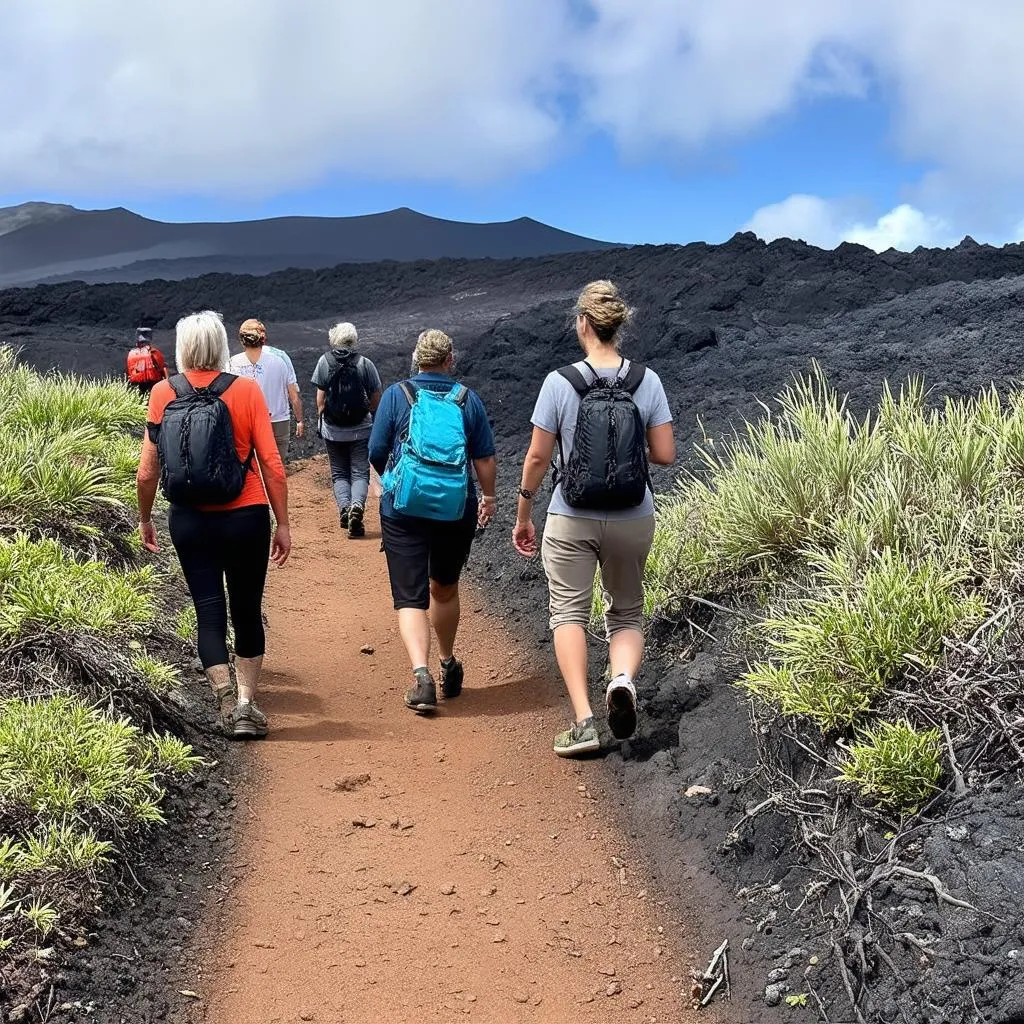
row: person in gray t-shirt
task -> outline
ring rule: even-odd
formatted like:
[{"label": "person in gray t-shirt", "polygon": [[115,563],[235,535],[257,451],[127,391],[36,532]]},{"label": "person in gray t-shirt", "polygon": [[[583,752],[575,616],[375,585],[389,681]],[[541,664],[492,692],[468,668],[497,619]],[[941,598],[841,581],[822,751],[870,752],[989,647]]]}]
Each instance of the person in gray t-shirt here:
[{"label": "person in gray t-shirt", "polygon": [[[363,517],[369,489],[369,473],[368,442],[372,427],[372,417],[381,399],[382,384],[378,371],[369,359],[353,352],[358,339],[356,328],[350,323],[338,323],[329,331],[330,351],[321,356],[313,373],[312,382],[317,387],[318,430],[325,443],[330,464],[334,494],[339,511],[341,527],[348,530],[349,538],[365,536]],[[366,415],[354,423],[334,423],[331,418],[328,396],[333,382],[337,382],[339,373],[351,375],[348,393],[366,409]]]},{"label": "person in gray t-shirt", "polygon": [[[654,536],[654,496],[638,482],[636,506],[611,511],[569,505],[557,483],[549,507],[541,551],[549,586],[550,621],[557,659],[576,715],[572,726],[555,737],[553,749],[560,756],[573,757],[597,751],[600,745],[589,698],[587,636],[596,571],[600,564],[605,601],[611,677],[606,693],[609,728],[619,740],[633,735],[637,722],[635,679],[643,659],[644,570]],[[560,470],[569,464],[581,396],[562,374],[554,371],[545,379],[532,416],[533,435],[524,466],[513,544],[522,555],[533,558],[537,552],[536,531],[531,517],[534,496],[557,449]],[[626,381],[632,363],[619,353],[619,331],[631,313],[611,281],[596,281],[585,287],[576,304],[576,333],[587,358],[574,366],[582,377],[581,388],[599,378]],[[664,389],[656,373],[647,367],[632,396],[644,429],[648,462],[667,465],[675,460],[672,419]]]}]

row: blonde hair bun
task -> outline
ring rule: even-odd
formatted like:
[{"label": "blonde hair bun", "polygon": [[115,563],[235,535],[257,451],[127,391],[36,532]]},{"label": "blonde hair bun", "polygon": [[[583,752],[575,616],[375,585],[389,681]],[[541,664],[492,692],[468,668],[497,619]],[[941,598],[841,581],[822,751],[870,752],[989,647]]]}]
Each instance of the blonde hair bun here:
[{"label": "blonde hair bun", "polygon": [[434,367],[443,365],[453,353],[453,344],[451,338],[442,331],[435,329],[424,330],[420,335],[415,348],[413,360],[417,367]]},{"label": "blonde hair bun", "polygon": [[609,280],[597,280],[586,285],[579,295],[575,308],[576,313],[585,317],[601,341],[607,343],[614,341],[618,333],[631,317],[633,312],[622,298],[617,287]]}]

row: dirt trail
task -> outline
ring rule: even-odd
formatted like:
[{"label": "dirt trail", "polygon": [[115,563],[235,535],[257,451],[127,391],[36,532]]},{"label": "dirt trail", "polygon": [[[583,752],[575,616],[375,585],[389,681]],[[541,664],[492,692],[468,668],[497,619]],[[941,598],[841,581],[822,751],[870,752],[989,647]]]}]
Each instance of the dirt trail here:
[{"label": "dirt trail", "polygon": [[263,702],[274,732],[250,754],[257,762],[242,857],[229,874],[231,911],[204,985],[212,1024],[286,1022],[569,1021],[661,1022],[691,1019],[679,996],[690,951],[680,948],[680,930],[656,904],[629,852],[602,812],[600,765],[559,761],[548,747],[565,709],[555,686],[466,592],[459,650],[468,671],[464,694],[430,719],[416,717],[401,705],[408,670],[393,616],[375,516],[364,542],[348,542],[337,526],[325,468],[320,461],[304,464],[291,478],[295,549],[291,566],[270,576],[267,603],[270,631]]}]

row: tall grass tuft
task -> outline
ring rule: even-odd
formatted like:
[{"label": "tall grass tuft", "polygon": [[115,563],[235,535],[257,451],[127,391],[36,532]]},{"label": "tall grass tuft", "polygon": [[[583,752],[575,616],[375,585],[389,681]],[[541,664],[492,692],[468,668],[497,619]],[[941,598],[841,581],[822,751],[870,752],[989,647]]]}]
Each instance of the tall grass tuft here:
[{"label": "tall grass tuft", "polygon": [[28,529],[60,526],[64,533],[89,526],[108,509],[129,507],[134,501],[133,479],[139,450],[138,434],[145,423],[145,409],[137,396],[119,381],[95,382],[67,375],[42,376],[17,362],[11,349],[0,347],[0,528]]},{"label": "tall grass tuft", "polygon": [[892,723],[883,721],[873,728],[863,729],[857,743],[851,744],[839,779],[857,787],[862,795],[894,810],[911,812],[935,792],[942,771],[940,732],[936,729],[919,731],[906,721]]},{"label": "tall grass tuft", "polygon": [[923,381],[914,377],[896,392],[886,385],[875,414],[856,420],[816,365],[810,375],[787,388],[761,418],[721,443],[707,438],[698,449],[702,470],[686,478],[658,508],[656,550],[647,571],[655,605],[679,604],[689,595],[720,595],[767,583],[778,596],[772,612],[753,634],[763,655],[742,679],[743,686],[783,714],[805,716],[827,730],[848,727],[872,709],[911,664],[936,664],[947,641],[963,638],[996,608],[1024,563],[1024,396],[1015,394],[1004,400],[995,389],[930,408]]},{"label": "tall grass tuft", "polygon": [[100,562],[75,560],[58,542],[47,539],[35,542],[22,533],[11,538],[0,537],[0,639],[17,635],[30,628],[54,631],[80,630],[102,632],[119,631],[151,622],[154,615],[153,596],[157,581],[156,572],[150,567],[125,572],[113,571]]}]

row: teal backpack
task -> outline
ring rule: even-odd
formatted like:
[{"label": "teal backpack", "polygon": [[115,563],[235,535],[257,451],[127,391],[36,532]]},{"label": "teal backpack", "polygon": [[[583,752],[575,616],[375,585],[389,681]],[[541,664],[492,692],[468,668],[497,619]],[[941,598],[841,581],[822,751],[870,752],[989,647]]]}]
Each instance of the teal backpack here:
[{"label": "teal backpack", "polygon": [[401,440],[398,456],[387,469],[382,479],[383,490],[391,495],[395,511],[401,515],[443,521],[459,521],[464,515],[469,484],[467,441],[463,412],[469,390],[459,383],[446,393],[438,393],[406,381],[398,384],[411,407],[408,430]]}]

